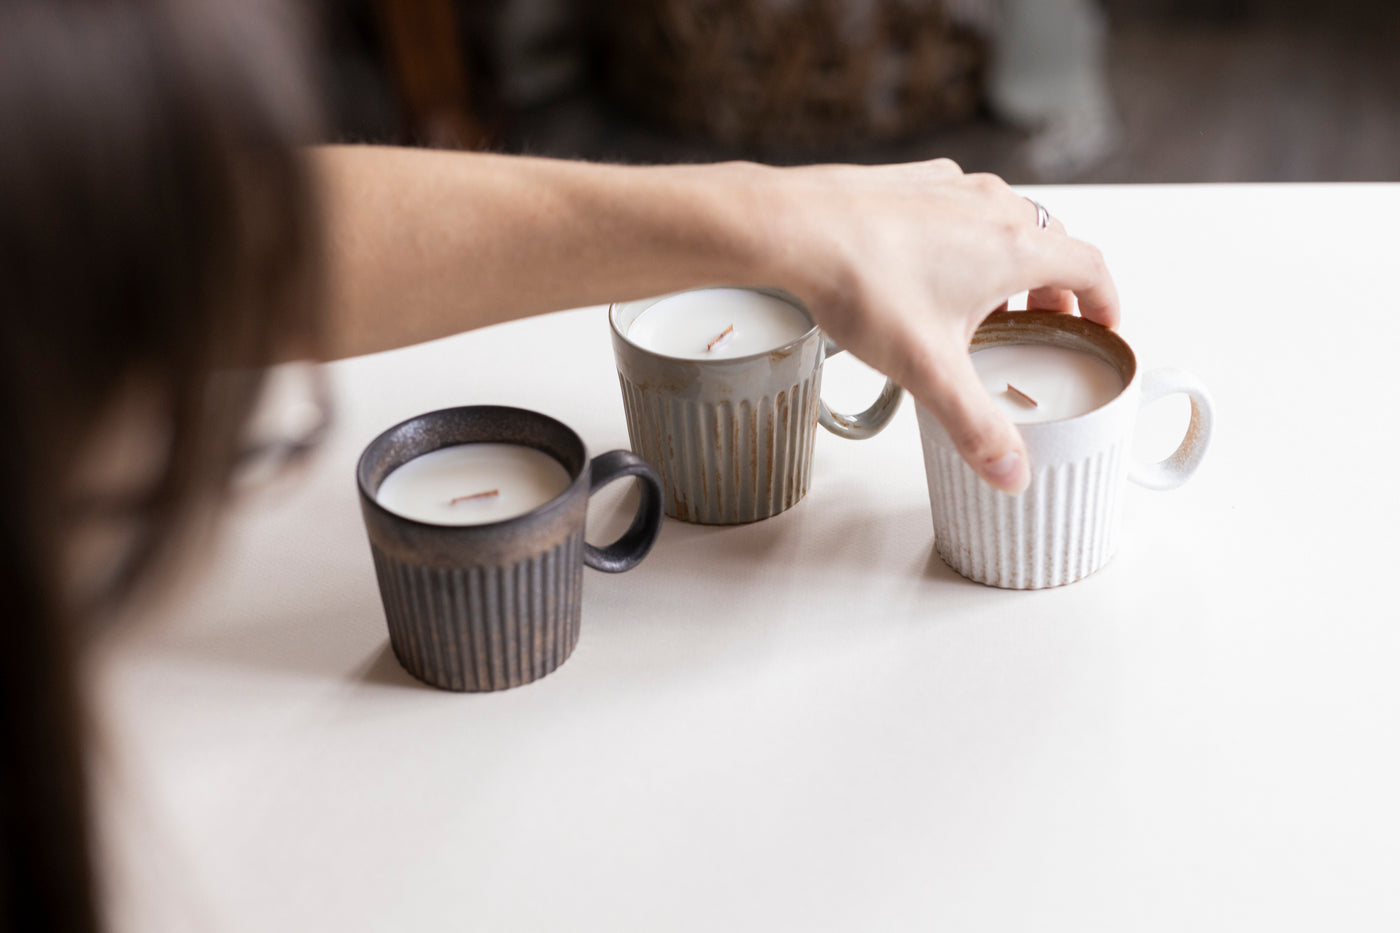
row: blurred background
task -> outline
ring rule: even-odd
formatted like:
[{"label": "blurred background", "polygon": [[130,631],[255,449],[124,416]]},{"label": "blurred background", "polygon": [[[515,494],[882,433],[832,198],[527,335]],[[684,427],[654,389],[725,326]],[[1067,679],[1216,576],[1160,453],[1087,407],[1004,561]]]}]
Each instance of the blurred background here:
[{"label": "blurred background", "polygon": [[1013,183],[1097,183],[1400,180],[1400,4],[1390,0],[494,0],[322,0],[329,52],[327,80],[338,138],[641,163],[744,158],[783,164],[825,161],[883,162],[949,156],[970,170],[997,172]]}]

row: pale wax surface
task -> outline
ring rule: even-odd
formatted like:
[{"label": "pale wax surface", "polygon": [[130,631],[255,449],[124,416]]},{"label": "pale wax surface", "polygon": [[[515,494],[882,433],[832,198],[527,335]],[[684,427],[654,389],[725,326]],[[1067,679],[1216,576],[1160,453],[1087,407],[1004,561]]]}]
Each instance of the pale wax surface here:
[{"label": "pale wax surface", "polygon": [[[1106,363],[1085,353],[1066,348],[1038,345],[993,346],[973,353],[972,360],[985,388],[999,408],[1015,423],[1037,423],[1076,417],[1102,406],[1122,392],[1124,385],[1117,372]],[[1032,405],[1009,390],[1008,383],[1039,403]]]},{"label": "pale wax surface", "polygon": [[[800,309],[777,297],[746,289],[732,288],[714,288],[686,292],[665,298],[643,312],[628,330],[626,337],[634,344],[670,356],[697,359],[715,359],[745,356],[777,348],[800,337],[812,328],[812,322]],[[707,349],[731,324],[734,331]]]},{"label": "pale wax surface", "polygon": [[[381,506],[401,516],[438,525],[473,525],[505,520],[533,510],[563,492],[571,484],[569,474],[557,460],[542,451],[518,445],[499,443],[472,443],[443,448],[418,457],[400,466],[386,477],[375,497]],[[458,499],[495,490],[498,494]]]}]

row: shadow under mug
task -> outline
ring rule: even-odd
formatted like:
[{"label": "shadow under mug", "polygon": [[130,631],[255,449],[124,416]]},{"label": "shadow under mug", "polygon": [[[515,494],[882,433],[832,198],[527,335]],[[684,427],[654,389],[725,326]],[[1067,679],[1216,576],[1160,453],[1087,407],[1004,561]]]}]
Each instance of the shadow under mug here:
[{"label": "shadow under mug", "polygon": [[[583,565],[608,572],[623,572],[638,564],[653,546],[661,524],[661,484],[653,469],[631,452],[617,449],[590,460],[580,436],[561,422],[537,412],[501,406],[467,406],[420,414],[384,431],[365,448],[356,467],[359,498],[374,561],[393,651],[408,673],[429,684],[458,692],[499,690],[535,681],[556,669],[570,656],[579,638]],[[562,493],[532,511],[500,521],[473,525],[437,525],[401,516],[381,506],[375,496],[387,476],[408,461],[444,447],[479,442],[514,444],[541,450],[562,464],[572,481]],[[638,511],[626,532],[610,546],[597,547],[584,541],[588,499],[597,489],[623,476],[637,476],[641,493]]]},{"label": "shadow under mug", "polygon": [[[702,524],[740,524],[768,518],[795,505],[809,489],[816,424],[840,437],[859,440],[874,436],[892,420],[902,396],[900,386],[888,379],[876,401],[865,411],[850,416],[830,409],[820,398],[822,363],[842,350],[813,323],[807,333],[771,350],[744,356],[707,360],[673,357],[636,345],[626,336],[638,317],[669,295],[611,305],[608,313],[631,447],[659,473],[665,490],[665,513],[680,520]],[[792,304],[811,322],[811,315],[797,297],[777,287],[751,289]]]},{"label": "shadow under mug", "polygon": [[[963,460],[939,420],[921,405],[917,409],[933,520],[936,552],[952,569],[974,581],[1005,588],[1029,589],[1065,585],[1094,573],[1111,559],[1118,544],[1127,479],[1159,491],[1177,487],[1195,471],[1209,443],[1213,418],[1211,400],[1203,385],[1190,373],[1166,368],[1139,374],[1135,354],[1118,333],[1074,315],[1038,311],[994,312],[974,334],[969,351],[1008,345],[1050,345],[1082,351],[1109,364],[1124,382],[1122,392],[1100,407],[1077,417],[1018,425],[1030,462],[1032,477],[1028,489],[1017,497],[998,491],[979,478]],[[1130,451],[1139,410],[1146,404],[1173,393],[1185,393],[1191,404],[1190,422],[1175,453],[1159,463],[1134,462]]]}]

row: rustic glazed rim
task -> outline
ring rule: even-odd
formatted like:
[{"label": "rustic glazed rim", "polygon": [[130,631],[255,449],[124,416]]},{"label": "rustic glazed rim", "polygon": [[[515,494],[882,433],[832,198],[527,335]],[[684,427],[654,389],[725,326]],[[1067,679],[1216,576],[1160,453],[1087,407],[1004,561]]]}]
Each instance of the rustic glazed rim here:
[{"label": "rustic glazed rim", "polygon": [[[410,417],[380,432],[362,451],[356,469],[357,483],[362,500],[376,512],[410,526],[439,530],[448,529],[461,534],[487,534],[511,524],[552,519],[565,508],[583,485],[585,493],[590,482],[587,449],[578,433],[559,420],[533,410],[493,405],[472,405],[439,409]],[[577,448],[578,464],[575,468],[559,458],[553,450],[529,443],[515,444],[544,452],[566,469],[571,477],[569,485],[553,498],[529,511],[491,522],[459,524],[429,522],[403,515],[382,505],[377,498],[377,487],[370,489],[370,478],[379,463],[378,457],[370,458],[377,448],[398,433],[408,431],[416,424],[439,422],[451,416],[469,413],[502,418],[523,418],[543,422],[556,429]],[[469,443],[517,443],[497,435],[492,437],[437,438],[443,441],[435,446],[426,446],[385,470],[379,480],[379,486],[395,470],[413,459],[444,448]]]},{"label": "rustic glazed rim", "polygon": [[1068,417],[1016,425],[1020,430],[1035,429],[1038,425],[1057,424],[1087,417],[1120,401],[1138,375],[1137,359],[1132,349],[1117,331],[1077,315],[1063,312],[1028,311],[997,311],[988,316],[976,330],[969,345],[969,354],[994,347],[1011,346],[1052,346],[1084,352],[1112,367],[1122,380],[1122,386],[1114,397],[1090,410]]},{"label": "rustic glazed rim", "polygon": [[[820,332],[820,327],[815,321],[809,309],[795,296],[783,289],[775,287],[757,287],[730,285],[712,285],[693,289],[686,289],[649,298],[610,303],[608,314],[609,322],[613,333],[635,351],[657,359],[710,366],[718,366],[749,362],[776,353],[787,353],[813,337],[814,332]],[[646,304],[641,313],[663,300],[691,292],[724,288],[755,292],[777,298],[791,305],[801,312],[811,324],[806,332],[781,345],[746,355],[711,359],[675,356],[659,352],[635,343],[619,328],[616,316],[617,309],[627,305]]]}]

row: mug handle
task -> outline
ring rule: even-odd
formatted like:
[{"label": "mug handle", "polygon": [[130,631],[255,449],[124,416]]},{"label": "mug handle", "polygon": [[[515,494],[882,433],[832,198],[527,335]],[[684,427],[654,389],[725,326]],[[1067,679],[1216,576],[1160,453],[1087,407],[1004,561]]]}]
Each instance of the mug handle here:
[{"label": "mug handle", "polygon": [[583,559],[587,566],[604,572],[619,573],[632,569],[645,557],[656,541],[662,522],[662,484],[659,476],[644,460],[628,450],[613,450],[593,458],[590,463],[590,496],[614,480],[627,476],[635,476],[640,480],[641,502],[632,523],[619,539],[604,548],[585,543]]},{"label": "mug handle", "polygon": [[1165,396],[1179,392],[1188,395],[1191,405],[1191,414],[1184,438],[1174,452],[1158,463],[1135,462],[1130,467],[1129,478],[1140,485],[1155,490],[1167,490],[1175,488],[1185,482],[1197,468],[1211,439],[1213,420],[1213,409],[1209,394],[1201,382],[1191,374],[1174,368],[1162,368],[1145,373],[1143,380],[1140,405],[1144,406]]},{"label": "mug handle", "polygon": [[[873,437],[886,427],[897,410],[903,394],[901,387],[892,380],[887,379],[881,393],[870,407],[854,416],[832,411],[823,400],[819,400],[818,420],[821,425],[833,434],[849,439],[858,440]],[[823,333],[824,356],[828,359],[844,350],[829,337]]]}]

